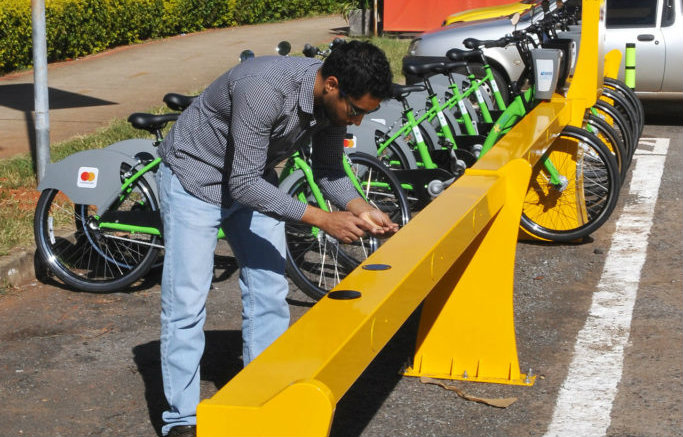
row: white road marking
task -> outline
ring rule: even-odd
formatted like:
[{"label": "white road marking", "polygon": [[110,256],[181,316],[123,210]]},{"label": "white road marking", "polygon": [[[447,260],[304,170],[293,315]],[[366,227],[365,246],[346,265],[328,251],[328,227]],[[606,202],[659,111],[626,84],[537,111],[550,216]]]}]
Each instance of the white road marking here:
[{"label": "white road marking", "polygon": [[631,197],[618,220],[601,278],[593,298],[589,314],[584,326],[578,334],[573,357],[567,377],[560,389],[552,420],[545,436],[586,436],[597,437],[604,436],[610,424],[612,406],[622,374],[624,349],[629,337],[633,309],[639,285],[641,270],[645,261],[649,235],[669,144],[669,138],[647,138],[640,141],[639,148],[634,155],[633,170],[629,193]]}]

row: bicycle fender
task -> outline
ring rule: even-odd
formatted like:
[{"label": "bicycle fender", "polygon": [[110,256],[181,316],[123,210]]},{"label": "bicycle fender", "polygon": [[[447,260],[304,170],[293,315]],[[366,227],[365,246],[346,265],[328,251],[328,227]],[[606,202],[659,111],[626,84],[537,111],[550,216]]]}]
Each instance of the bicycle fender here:
[{"label": "bicycle fender", "polygon": [[440,140],[437,132],[433,125],[427,122],[419,124],[423,128],[422,133],[430,138],[431,143],[434,147],[438,149]]},{"label": "bicycle fender", "polygon": [[413,151],[407,142],[403,138],[399,137],[394,140],[395,145],[396,143],[403,153],[405,159],[409,169],[413,169],[418,168],[417,162],[414,155]]},{"label": "bicycle fender", "polygon": [[417,91],[409,94],[406,99],[410,106],[416,113],[416,118],[423,113],[426,109],[429,97],[427,91]]},{"label": "bicycle fender", "polygon": [[[157,147],[154,144],[154,140],[144,139],[130,139],[114,143],[106,147],[105,150],[107,150],[122,153],[128,156],[134,160],[133,162],[137,161],[136,156],[141,153],[148,153],[154,158],[158,157]],[[151,189],[156,199],[159,199],[158,191],[155,177],[148,177],[151,175],[145,175],[144,177]]]},{"label": "bicycle fender", "polygon": [[[448,123],[453,127],[454,131],[452,132],[454,136],[463,135],[463,130],[452,112],[448,110],[443,110],[442,112],[443,116],[447,119]],[[449,88],[447,86],[437,85],[432,87],[436,94],[441,97],[443,104],[443,96],[445,96]],[[476,119],[473,119],[473,123],[475,124],[475,130],[476,128]],[[468,102],[467,99],[464,103],[467,105]]]},{"label": "bicycle fender", "polygon": [[395,100],[384,100],[377,111],[367,115],[363,119],[363,123],[370,121],[381,124],[385,127],[381,130],[384,132],[388,131],[394,124],[402,124],[402,118],[403,108],[401,103]]},{"label": "bicycle fender", "polygon": [[[478,127],[479,115],[472,102],[468,99],[464,99],[463,102],[471,119],[475,129],[478,133]],[[448,82],[443,83],[442,82],[432,85],[437,95],[444,96],[449,89],[450,88]],[[450,122],[456,121],[455,122],[456,131],[458,135],[464,135],[460,126],[455,119],[454,115],[448,111],[444,111],[444,113]],[[454,74],[455,81],[460,83],[459,84],[460,89],[463,89],[463,81],[467,79],[465,76],[458,74]],[[487,93],[481,93],[484,99],[490,107],[489,103],[493,104]]]},{"label": "bicycle fender", "polygon": [[151,154],[154,158],[158,157],[157,149],[154,145],[154,141],[146,139],[130,139],[111,144],[104,149],[107,150],[123,153],[131,157],[135,157],[138,153],[145,152]]},{"label": "bicycle fender", "polygon": [[[437,95],[443,96],[450,87],[450,83],[448,79],[445,75],[437,75],[429,79]],[[464,92],[469,88],[470,84],[468,77],[458,73],[454,73],[453,78],[459,89]],[[479,116],[477,111],[472,104],[469,99],[465,99],[464,102],[469,114],[476,126]],[[488,93],[482,91],[482,96],[484,100],[489,108],[494,108],[495,104]]]},{"label": "bicycle fender", "polygon": [[[387,131],[387,126],[377,121],[364,119],[360,126],[352,125],[347,128],[347,134],[353,135],[357,147],[350,149],[344,149],[348,153],[361,152],[376,157],[378,152],[375,133],[378,131],[383,132]],[[393,141],[402,151],[408,164],[413,168],[417,168],[417,164],[414,158],[413,153],[408,144],[400,137]]]},{"label": "bicycle fender", "polygon": [[[63,192],[73,203],[80,204],[94,205],[100,213],[109,205],[121,188],[121,164],[126,163],[132,166],[136,164],[135,158],[114,150],[102,149],[95,149],[76,153],[58,162],[50,164],[46,167],[45,174],[38,186],[39,192],[48,189],[57,189]],[[152,180],[151,185],[156,192],[156,184]],[[145,177],[148,184],[152,178]]]},{"label": "bicycle fender", "polygon": [[375,141],[375,130],[378,128],[385,128],[382,124],[368,120],[364,120],[359,126],[351,125],[347,127],[347,136],[353,136],[353,147],[345,147],[345,151],[347,154],[359,151],[375,156],[377,153],[377,147]]}]

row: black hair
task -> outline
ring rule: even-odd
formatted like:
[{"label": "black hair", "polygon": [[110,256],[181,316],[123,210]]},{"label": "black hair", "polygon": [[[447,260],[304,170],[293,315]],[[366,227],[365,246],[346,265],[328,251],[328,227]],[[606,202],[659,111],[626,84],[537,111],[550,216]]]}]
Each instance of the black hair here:
[{"label": "black hair", "polygon": [[340,89],[348,95],[354,98],[359,98],[368,93],[374,97],[383,100],[391,97],[392,74],[389,63],[383,51],[371,43],[354,40],[340,45],[334,49],[324,62],[321,71],[323,78],[334,76],[338,79]]}]

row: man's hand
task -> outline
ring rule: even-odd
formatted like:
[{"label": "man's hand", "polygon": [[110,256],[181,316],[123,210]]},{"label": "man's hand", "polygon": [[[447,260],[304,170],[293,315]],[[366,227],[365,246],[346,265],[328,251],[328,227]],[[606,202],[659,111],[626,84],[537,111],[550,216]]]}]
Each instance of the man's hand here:
[{"label": "man's hand", "polygon": [[345,243],[350,243],[357,240],[363,236],[365,232],[371,225],[364,220],[347,211],[341,211],[327,212],[315,207],[309,205],[306,210],[302,218],[302,221],[317,227],[338,240]]},{"label": "man's hand", "polygon": [[371,227],[364,230],[376,236],[395,233],[398,229],[398,224],[392,222],[390,218],[383,212],[374,208],[370,210],[362,211],[359,215],[359,217],[368,223]]},{"label": "man's hand", "polygon": [[363,198],[355,198],[346,205],[346,209],[358,217],[364,220],[367,225],[363,229],[375,236],[385,236],[393,235],[398,229],[399,225],[392,222],[390,218],[387,214],[368,203]]},{"label": "man's hand", "polygon": [[398,231],[398,224],[392,222],[388,215],[366,203],[363,199],[356,199],[347,205],[347,211],[327,212],[309,205],[304,214],[302,221],[320,228],[331,236],[344,243],[350,243],[357,240],[367,233],[377,236],[388,236]]}]

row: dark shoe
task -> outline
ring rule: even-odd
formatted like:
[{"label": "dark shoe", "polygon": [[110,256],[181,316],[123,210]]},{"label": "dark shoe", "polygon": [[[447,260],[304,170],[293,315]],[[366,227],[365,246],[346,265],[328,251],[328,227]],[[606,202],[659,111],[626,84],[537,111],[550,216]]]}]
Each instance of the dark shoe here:
[{"label": "dark shoe", "polygon": [[167,437],[196,437],[196,425],[182,425],[180,426],[175,426],[168,432]]}]

